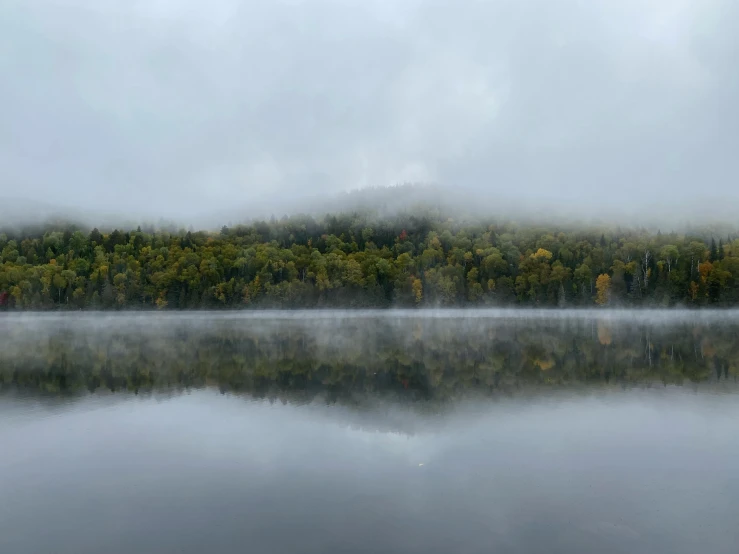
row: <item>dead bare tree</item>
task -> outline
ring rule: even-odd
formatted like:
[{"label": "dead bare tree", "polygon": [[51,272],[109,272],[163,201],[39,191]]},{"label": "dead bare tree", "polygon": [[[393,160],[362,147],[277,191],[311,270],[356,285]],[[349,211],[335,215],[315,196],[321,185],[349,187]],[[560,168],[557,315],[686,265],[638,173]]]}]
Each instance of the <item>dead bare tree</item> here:
[{"label": "dead bare tree", "polygon": [[644,289],[646,290],[648,287],[649,269],[648,265],[651,258],[651,253],[649,249],[645,249],[643,259],[642,269],[643,275]]}]

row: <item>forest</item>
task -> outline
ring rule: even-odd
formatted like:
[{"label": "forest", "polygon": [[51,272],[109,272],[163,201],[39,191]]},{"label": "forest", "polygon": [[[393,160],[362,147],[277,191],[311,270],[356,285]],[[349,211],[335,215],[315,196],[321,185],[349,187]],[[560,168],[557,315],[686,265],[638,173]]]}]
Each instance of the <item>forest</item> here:
[{"label": "forest", "polygon": [[739,304],[739,238],[729,235],[718,236],[710,232],[680,233],[628,228],[546,226],[408,213],[383,218],[355,212],[321,217],[295,216],[221,228],[217,232],[148,228],[99,230],[64,224],[22,229],[8,229],[0,234],[0,310],[72,310],[362,307],[525,306],[731,306]]}]

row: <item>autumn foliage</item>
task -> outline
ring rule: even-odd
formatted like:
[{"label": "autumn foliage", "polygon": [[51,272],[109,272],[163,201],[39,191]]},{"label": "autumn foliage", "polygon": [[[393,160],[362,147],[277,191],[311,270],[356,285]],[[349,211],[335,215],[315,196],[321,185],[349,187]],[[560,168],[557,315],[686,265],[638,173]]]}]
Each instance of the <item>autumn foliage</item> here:
[{"label": "autumn foliage", "polygon": [[596,303],[600,305],[604,305],[608,303],[611,286],[611,277],[607,274],[602,274],[597,277],[596,283]]},{"label": "autumn foliage", "polygon": [[526,305],[548,306],[629,305],[735,305],[739,303],[739,241],[735,235],[717,240],[710,236],[651,233],[622,230],[538,228],[479,221],[455,221],[441,216],[407,215],[381,219],[355,214],[335,214],[319,220],[304,216],[223,228],[218,232],[192,232],[158,229],[92,231],[71,226],[0,233],[0,310],[92,309],[160,309],[298,307],[406,307]]}]

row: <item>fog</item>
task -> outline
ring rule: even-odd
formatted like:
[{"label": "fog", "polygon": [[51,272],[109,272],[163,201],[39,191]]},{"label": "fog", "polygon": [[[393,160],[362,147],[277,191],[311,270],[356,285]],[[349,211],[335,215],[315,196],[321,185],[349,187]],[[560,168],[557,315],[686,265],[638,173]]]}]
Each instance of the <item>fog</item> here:
[{"label": "fog", "polygon": [[99,390],[143,392],[179,390],[207,387],[304,404],[319,400],[353,406],[374,406],[377,401],[421,400],[436,407],[464,398],[547,392],[566,385],[570,391],[582,387],[676,385],[736,391],[739,323],[739,310],[536,310],[514,309],[476,310],[342,310],[158,313],[0,313],[0,332],[5,346],[0,351],[0,391],[4,383],[33,391],[76,393]]},{"label": "fog", "polygon": [[242,326],[253,331],[270,332],[285,322],[295,322],[315,331],[317,325],[323,323],[341,329],[340,321],[355,321],[366,324],[376,321],[402,325],[405,320],[441,320],[450,322],[460,334],[480,324],[480,320],[499,325],[517,322],[524,324],[540,321],[561,322],[605,321],[621,324],[643,324],[667,327],[688,324],[727,323],[739,322],[739,309],[663,309],[657,308],[639,309],[565,308],[549,309],[527,308],[437,308],[422,309],[311,309],[230,311],[148,312],[143,313],[121,311],[113,312],[21,312],[0,314],[0,324],[8,327],[23,327],[34,334],[45,328],[53,331],[60,323],[77,326],[86,331],[103,330],[109,325],[120,331],[129,328],[139,330],[142,323],[157,329],[165,330],[173,325],[207,328],[224,322],[229,326]]},{"label": "fog", "polygon": [[90,223],[172,220],[184,225],[216,227],[227,222],[300,211],[323,211],[364,203],[361,197],[341,197],[343,191],[413,182],[435,185],[423,193],[441,205],[451,203],[492,213],[606,218],[638,223],[730,220],[739,206],[737,147],[739,143],[739,74],[736,70],[739,5],[729,0],[574,1],[487,2],[418,0],[336,1],[153,1],[9,0],[0,5],[0,220],[20,220],[62,215]]},{"label": "fog", "polygon": [[[148,343],[158,349],[172,351],[189,336],[219,342],[222,333],[242,339],[265,341],[261,347],[268,351],[273,348],[276,355],[284,354],[282,345],[269,345],[269,339],[282,335],[304,339],[320,347],[322,352],[343,353],[361,348],[370,351],[390,346],[408,347],[413,341],[456,340],[462,343],[486,337],[491,330],[504,334],[523,329],[545,329],[565,337],[594,329],[598,324],[637,338],[642,332],[664,333],[670,330],[678,330],[687,334],[691,328],[710,332],[711,326],[734,330],[739,324],[739,309],[565,309],[504,308],[484,309],[311,309],[232,311],[146,312],[32,312],[0,313],[0,335],[6,338],[0,361],[20,356],[39,356],[41,352],[30,347],[41,343],[46,345],[54,339],[69,342],[69,348],[95,345],[113,337]],[[125,348],[122,341],[116,348]]]}]

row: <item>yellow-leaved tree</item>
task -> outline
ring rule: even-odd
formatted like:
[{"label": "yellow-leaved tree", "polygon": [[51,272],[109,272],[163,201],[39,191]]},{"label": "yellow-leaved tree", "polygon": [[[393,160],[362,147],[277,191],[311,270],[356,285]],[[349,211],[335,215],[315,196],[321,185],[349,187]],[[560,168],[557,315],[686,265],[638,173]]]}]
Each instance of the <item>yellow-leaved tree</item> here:
[{"label": "yellow-leaved tree", "polygon": [[597,277],[596,284],[596,303],[600,305],[604,305],[608,303],[610,293],[611,283],[611,277],[607,274],[602,274]]},{"label": "yellow-leaved tree", "polygon": [[416,304],[420,304],[422,300],[423,296],[423,285],[421,280],[417,278],[413,278],[411,285],[415,300]]}]

